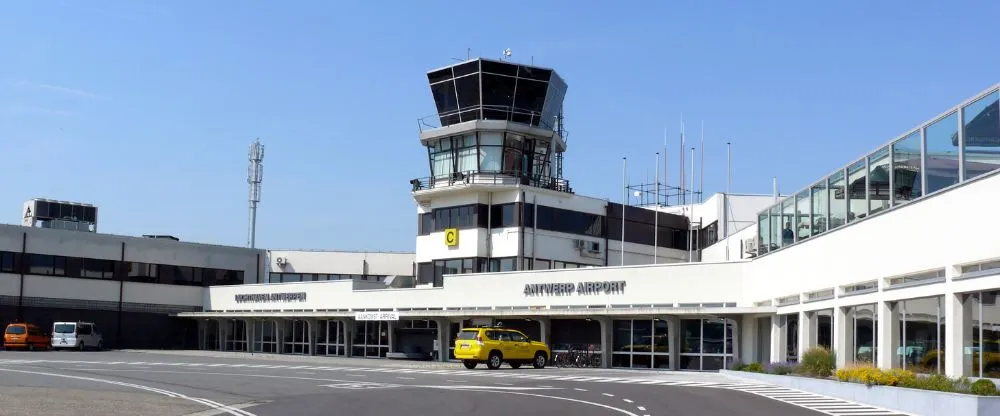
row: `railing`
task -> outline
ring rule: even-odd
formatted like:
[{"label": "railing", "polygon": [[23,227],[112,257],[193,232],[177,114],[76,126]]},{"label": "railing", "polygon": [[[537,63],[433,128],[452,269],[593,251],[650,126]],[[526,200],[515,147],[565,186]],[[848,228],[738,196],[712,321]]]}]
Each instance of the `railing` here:
[{"label": "railing", "polygon": [[459,172],[449,175],[443,175],[412,179],[410,182],[413,192],[441,187],[445,187],[460,184],[505,185],[523,185],[569,193],[573,192],[567,179],[538,175],[525,175],[520,172],[512,171],[483,172],[479,171],[468,171],[466,172]]},{"label": "railing", "polygon": [[[550,121],[544,120],[541,112],[518,108],[511,106],[485,105],[475,105],[457,110],[425,116],[417,119],[418,127],[422,133],[425,129],[438,129],[444,124],[449,125],[472,120],[498,120],[521,123],[560,132],[565,142],[568,133],[564,130],[560,131],[557,120]],[[449,120],[443,124],[442,120]]]}]

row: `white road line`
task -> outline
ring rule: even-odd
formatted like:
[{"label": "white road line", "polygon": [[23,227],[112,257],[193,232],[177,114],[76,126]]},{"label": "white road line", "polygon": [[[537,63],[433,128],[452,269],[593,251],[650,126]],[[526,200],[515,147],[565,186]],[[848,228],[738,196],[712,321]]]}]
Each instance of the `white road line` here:
[{"label": "white road line", "polygon": [[642,406],[638,406],[637,409],[641,411],[645,411],[646,409],[646,408]]},{"label": "white road line", "polygon": [[601,393],[605,396],[610,397],[614,397],[614,395],[609,393]]},{"label": "white road line", "polygon": [[77,376],[62,374],[0,368],[0,371],[14,372],[19,373],[41,375],[56,377],[90,381],[116,385],[144,390],[156,393],[170,397],[179,398],[198,403],[221,410],[227,413],[237,416],[255,416],[254,414],[243,410],[234,408],[212,401],[205,399],[190,397],[179,393],[147,386],[110,380],[88,377]]},{"label": "white road line", "polygon": [[629,399],[622,399],[624,402],[629,403],[634,403],[634,401]]},{"label": "white road line", "polygon": [[[630,411],[604,404],[566,397],[546,395],[533,393],[529,393],[509,391],[494,391],[484,390],[481,392],[486,392],[492,394],[509,394],[529,396],[544,398],[567,401],[599,407],[615,411],[628,416],[639,416],[639,415]],[[465,390],[468,391],[479,391],[477,390]]]},{"label": "white road line", "polygon": [[584,392],[588,391],[587,389],[579,388],[574,388],[574,390]]},{"label": "white road line", "polygon": [[415,380],[415,378],[411,377],[398,376],[395,378],[399,379],[406,380]]}]

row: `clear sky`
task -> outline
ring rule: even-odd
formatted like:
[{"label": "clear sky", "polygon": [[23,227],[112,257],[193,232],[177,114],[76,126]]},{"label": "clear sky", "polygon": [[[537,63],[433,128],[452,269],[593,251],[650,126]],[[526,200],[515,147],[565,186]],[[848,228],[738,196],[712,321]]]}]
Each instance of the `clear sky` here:
[{"label": "clear sky", "polygon": [[266,146],[263,195],[258,217],[258,247],[274,248],[353,249],[413,251],[417,220],[407,181],[429,175],[425,150],[419,145],[416,119],[435,112],[425,72],[471,55],[497,58],[505,47],[513,50],[513,60],[555,68],[569,84],[565,107],[567,128],[571,132],[565,174],[579,194],[621,199],[621,156],[629,156],[633,182],[653,173],[655,152],[662,148],[665,127],[669,131],[672,183],[677,177],[677,141],[683,112],[689,139],[697,139],[702,119],[705,125],[707,193],[725,190],[725,140],[733,141],[733,191],[770,194],[772,176],[778,176],[782,193],[799,189],[1000,80],[998,1],[755,1],[657,2],[507,1],[501,2],[261,0],[81,1],[3,2],[0,16],[0,222],[18,223],[22,202],[34,197],[86,202],[100,207],[100,231],[125,235],[171,234],[188,241],[244,245],[247,225],[247,145],[258,136]]}]

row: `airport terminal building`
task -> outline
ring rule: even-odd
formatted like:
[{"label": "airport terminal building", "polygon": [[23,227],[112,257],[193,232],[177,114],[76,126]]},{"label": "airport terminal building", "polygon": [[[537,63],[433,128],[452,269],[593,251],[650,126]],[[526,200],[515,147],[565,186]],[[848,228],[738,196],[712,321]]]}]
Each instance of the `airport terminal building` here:
[{"label": "airport terminal building", "polygon": [[[561,111],[568,84],[552,69],[476,58],[427,73],[438,115],[420,121],[419,143],[427,149],[429,175],[409,181],[416,208],[415,253],[352,253],[214,248],[182,265],[244,271],[239,284],[220,284],[204,279],[196,286],[131,281],[123,270],[107,282],[120,316],[153,298],[172,307],[162,316],[197,334],[188,340],[202,349],[333,356],[449,359],[452,340],[461,327],[494,323],[518,329],[558,350],[583,349],[599,352],[602,366],[683,370],[716,370],[735,362],[792,362],[814,345],[834,349],[840,366],[859,361],[929,373],[1000,379],[1000,224],[990,222],[995,203],[1000,203],[1000,85],[993,86],[912,128],[791,195],[716,194],[694,204],[620,203],[575,194],[561,167],[568,144]],[[3,274],[5,303],[18,302],[25,312],[39,295],[38,282],[69,278],[37,275],[20,266],[20,274]],[[178,242],[114,237],[121,251],[93,256],[125,263],[154,261],[140,254],[187,247]],[[49,244],[24,246],[19,233],[58,232],[61,246],[73,244],[68,234],[89,232],[13,228],[0,251],[49,254]],[[182,292],[186,300],[140,294]],[[128,250],[145,243],[167,248]]]}]

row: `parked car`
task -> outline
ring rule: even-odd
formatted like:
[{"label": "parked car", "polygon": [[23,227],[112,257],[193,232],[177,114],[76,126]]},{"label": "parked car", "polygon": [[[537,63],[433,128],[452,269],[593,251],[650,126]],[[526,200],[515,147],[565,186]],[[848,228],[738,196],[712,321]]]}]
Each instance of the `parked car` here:
[{"label": "parked car", "polygon": [[53,349],[68,348],[72,348],[80,350],[84,350],[90,348],[101,350],[104,346],[102,336],[94,323],[86,322],[55,322],[53,325],[53,333],[51,339],[51,345]]},{"label": "parked car", "polygon": [[550,348],[544,343],[531,340],[520,331],[498,327],[481,327],[477,328],[463,328],[457,335],[455,342],[455,358],[461,360],[466,368],[472,369],[484,361],[489,369],[497,369],[505,362],[515,369],[524,364],[530,364],[537,368],[543,368],[550,358],[551,352]]},{"label": "parked car", "polygon": [[21,348],[29,350],[42,349],[48,349],[50,340],[50,336],[35,325],[28,323],[12,323],[7,326],[4,332],[4,339],[3,341],[4,349],[14,349]]}]

